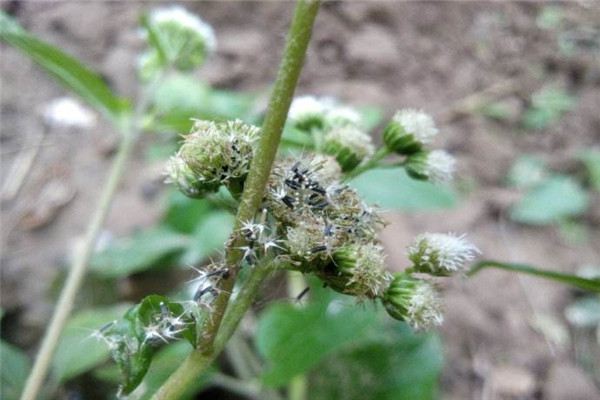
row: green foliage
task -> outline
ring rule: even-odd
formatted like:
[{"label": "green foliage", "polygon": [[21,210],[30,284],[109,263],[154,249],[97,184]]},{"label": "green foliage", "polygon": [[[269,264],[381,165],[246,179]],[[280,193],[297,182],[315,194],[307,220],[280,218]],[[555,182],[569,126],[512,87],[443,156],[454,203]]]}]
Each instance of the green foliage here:
[{"label": "green foliage", "polygon": [[437,381],[441,367],[441,352],[439,341],[433,336],[414,335],[407,326],[393,323],[371,307],[358,309],[351,298],[335,294],[313,285],[311,289],[311,302],[305,306],[279,303],[272,305],[261,315],[256,339],[258,350],[266,360],[268,368],[263,376],[263,381],[268,385],[277,387],[285,384],[298,374],[309,374],[309,392],[315,398],[340,399],[363,399],[368,392],[368,398],[385,399],[417,398],[422,399],[433,398],[437,387]]},{"label": "green foliage", "polygon": [[553,175],[531,189],[517,204],[512,207],[510,215],[513,220],[524,223],[535,225],[541,225],[559,222],[564,219],[570,217],[577,216],[584,212],[588,204],[588,195],[577,181],[571,177],[558,175]]},{"label": "green foliage", "polygon": [[191,243],[189,238],[166,227],[162,226],[158,226],[138,233],[130,237],[121,240],[116,244],[97,254],[93,257],[90,264],[94,273],[101,276],[113,278],[122,277],[148,269],[167,256],[179,252],[189,247]]},{"label": "green foliage", "polygon": [[108,359],[109,350],[106,344],[93,337],[94,332],[107,323],[119,318],[127,308],[127,305],[119,304],[113,306],[86,310],[77,313],[69,320],[59,342],[53,361],[52,367],[54,376],[59,382],[63,382],[88,371]]},{"label": "green foliage", "polygon": [[448,208],[453,207],[457,201],[455,193],[448,188],[437,186],[428,182],[418,181],[410,178],[402,168],[391,168],[387,169],[374,169],[364,173],[350,181],[350,185],[357,189],[362,198],[368,203],[377,204],[385,209],[400,210],[418,210]]},{"label": "green foliage", "polygon": [[576,101],[574,97],[570,95],[563,89],[549,87],[541,90],[532,95],[530,106],[523,115],[522,124],[526,129],[537,130],[542,130],[555,123],[567,112],[574,108]]},{"label": "green foliage", "polygon": [[580,154],[580,159],[584,164],[587,170],[587,175],[590,186],[597,191],[600,192],[600,150],[591,149],[584,151]]},{"label": "green foliage", "polygon": [[223,211],[213,211],[200,221],[191,236],[192,245],[187,247],[179,262],[184,265],[193,265],[205,259],[217,250],[222,248],[231,233],[233,228],[234,218],[230,213]]},{"label": "green foliage", "polygon": [[562,283],[568,285],[587,291],[596,293],[600,293],[600,278],[584,278],[579,276],[541,269],[524,264],[506,263],[489,260],[485,260],[479,262],[473,266],[467,275],[471,276],[486,268],[494,268],[536,276]]},{"label": "green foliage", "polygon": [[78,60],[56,48],[32,36],[19,27],[17,23],[4,13],[0,12],[0,38],[4,41],[27,54],[31,59],[37,63],[47,72],[52,75],[64,86],[80,96],[94,108],[102,112],[118,126],[122,127],[125,115],[131,110],[128,103],[114,95],[110,89],[100,77],[82,64]]},{"label": "green foliage", "polygon": [[4,341],[0,341],[0,398],[7,400],[14,400],[18,399],[27,378],[30,368],[30,362],[25,353],[18,348]]}]

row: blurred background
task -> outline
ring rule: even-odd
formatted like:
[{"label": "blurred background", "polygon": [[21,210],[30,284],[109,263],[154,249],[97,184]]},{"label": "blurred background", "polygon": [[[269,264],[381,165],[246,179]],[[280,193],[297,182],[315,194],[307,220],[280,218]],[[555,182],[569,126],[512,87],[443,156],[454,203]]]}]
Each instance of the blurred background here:
[{"label": "blurred background", "polygon": [[[332,96],[353,106],[375,106],[386,120],[400,107],[421,108],[435,117],[441,132],[438,143],[458,158],[459,171],[451,201],[414,203],[386,215],[390,223],[383,236],[392,270],[406,266],[404,248],[421,231],[466,233],[488,259],[525,263],[561,272],[597,274],[600,267],[600,11],[598,2],[325,2],[320,12],[297,93]],[[25,56],[3,43],[1,47],[2,287],[2,338],[34,355],[67,264],[84,231],[117,144],[118,136],[101,117],[91,118],[85,128],[44,130],[43,112],[52,101],[66,93]],[[445,359],[441,380],[441,399],[600,399],[599,300],[552,282],[490,269],[471,279],[455,277],[445,289],[446,319],[441,331]],[[137,32],[139,15],[159,2],[63,2],[1,1],[2,9],[16,18],[30,32],[72,54],[100,73],[118,94],[136,96],[136,60],[144,46]],[[293,2],[184,2],[184,6],[214,27],[218,49],[195,75],[217,89],[240,91],[251,95],[238,101],[247,112],[263,110],[278,65]],[[139,140],[97,248],[111,247],[121,239],[155,227],[179,204],[163,181],[164,158],[175,148],[174,138],[149,133]],[[102,298],[138,299],[141,293],[160,291],[180,278],[170,269],[146,272],[134,266],[135,274],[117,278],[109,287],[91,286],[79,304],[102,303]],[[33,148],[37,156],[25,174],[14,172],[19,160],[30,156]],[[108,254],[117,265],[127,252]],[[157,257],[140,263],[158,263]]]}]

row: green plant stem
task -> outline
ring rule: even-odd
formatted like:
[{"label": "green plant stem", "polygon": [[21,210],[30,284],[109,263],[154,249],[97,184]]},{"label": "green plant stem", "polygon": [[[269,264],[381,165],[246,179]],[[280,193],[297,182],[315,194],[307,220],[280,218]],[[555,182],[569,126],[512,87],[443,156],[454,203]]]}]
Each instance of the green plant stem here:
[{"label": "green plant stem", "polygon": [[199,350],[193,351],[161,387],[157,393],[151,398],[154,400],[170,400],[179,399],[185,392],[187,388],[197,380],[199,376],[209,368],[213,361],[224,348],[229,339],[234,332],[243,316],[251,305],[257,292],[263,281],[274,269],[274,264],[268,264],[266,265],[256,266],[243,285],[240,291],[228,308],[223,318],[223,322],[214,342],[213,351],[207,354]]},{"label": "green plant stem", "polygon": [[82,246],[77,252],[67,276],[65,284],[61,292],[55,309],[43,339],[32,369],[28,377],[20,400],[36,400],[46,377],[61,334],[73,308],[76,297],[81,286],[100,231],[110,210],[111,204],[125,170],[126,164],[139,132],[142,118],[147,108],[152,95],[165,74],[160,74],[143,92],[132,117],[123,116],[115,122],[115,126],[121,133],[121,141],[106,182],[87,229]]},{"label": "green plant stem", "polygon": [[[307,380],[305,374],[300,374],[292,378],[292,379],[287,386],[287,398],[290,400],[306,400],[307,396]],[[302,273],[295,271],[287,271],[287,281],[288,285],[287,289],[289,298],[293,298],[297,296],[306,288],[307,284]],[[297,307],[301,307],[298,303]]]},{"label": "green plant stem", "polygon": [[305,374],[301,374],[294,377],[288,385],[288,400],[307,400],[307,382]]},{"label": "green plant stem", "polygon": [[256,153],[253,158],[245,184],[234,226],[234,234],[226,252],[226,262],[230,269],[229,277],[221,282],[220,288],[221,292],[215,301],[213,311],[197,347],[208,356],[214,352],[212,347],[232,291],[243,254],[239,248],[245,242],[235,235],[244,222],[252,220],[259,209],[281,138],[283,128],[303,64],[306,52],[310,39],[314,22],[319,6],[319,0],[298,0],[287,39],[283,57],[274,86],[269,105],[262,127],[262,132]]},{"label": "green plant stem", "polygon": [[600,293],[600,279],[590,279],[568,274],[534,268],[528,265],[509,263],[505,263],[489,260],[484,260],[475,264],[467,274],[470,277],[474,275],[483,269],[488,268],[495,268],[515,272],[523,273],[552,280],[576,287],[583,290],[591,292]]},{"label": "green plant stem", "polygon": [[346,174],[345,180],[349,180],[371,169],[378,167],[381,160],[388,156],[391,152],[387,147],[383,146],[383,147],[379,148],[377,152],[365,163],[359,166],[353,170]]},{"label": "green plant stem", "polygon": [[243,396],[252,399],[258,399],[260,395],[260,389],[257,385],[252,382],[245,381],[237,379],[221,373],[214,373],[211,378],[211,382],[213,385],[221,387],[229,391]]},{"label": "green plant stem", "polygon": [[77,252],[66,281],[57,303],[56,308],[44,337],[33,367],[28,378],[20,400],[36,400],[40,389],[46,376],[61,334],[68,318],[73,308],[76,296],[85,276],[86,269],[93,251],[94,245],[108,213],[113,198],[124,171],[127,160],[133,146],[134,138],[131,131],[126,131],[123,135],[117,154],[113,162],[109,176],[86,233],[83,246]]}]

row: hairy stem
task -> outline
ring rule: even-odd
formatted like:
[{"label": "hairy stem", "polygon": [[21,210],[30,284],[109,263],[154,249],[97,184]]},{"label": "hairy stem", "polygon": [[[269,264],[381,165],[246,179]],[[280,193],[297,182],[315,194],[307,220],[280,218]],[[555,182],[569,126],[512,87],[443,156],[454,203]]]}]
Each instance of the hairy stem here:
[{"label": "hairy stem", "polygon": [[349,180],[371,169],[375,168],[379,166],[381,160],[382,160],[391,153],[387,147],[383,146],[366,162],[348,173],[345,178],[345,180]]},{"label": "hairy stem", "polygon": [[283,57],[274,86],[269,105],[262,127],[262,132],[257,150],[253,158],[242,196],[235,223],[233,240],[229,243],[226,255],[226,262],[230,269],[230,273],[228,279],[223,280],[220,286],[221,293],[215,301],[214,310],[204,332],[199,344],[199,349],[207,355],[214,351],[212,347],[233,288],[238,269],[243,255],[239,248],[244,243],[234,235],[239,230],[243,223],[253,219],[259,209],[281,138],[283,128],[303,64],[313,25],[319,6],[319,0],[299,0],[297,5],[289,32]]}]

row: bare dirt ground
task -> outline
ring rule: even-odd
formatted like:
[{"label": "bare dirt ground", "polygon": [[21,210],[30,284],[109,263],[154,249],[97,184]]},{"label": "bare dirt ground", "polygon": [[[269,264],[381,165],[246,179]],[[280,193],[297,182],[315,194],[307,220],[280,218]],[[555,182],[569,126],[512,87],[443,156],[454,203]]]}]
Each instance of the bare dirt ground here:
[{"label": "bare dirt ground", "polygon": [[[509,222],[505,212],[518,195],[504,183],[511,164],[520,154],[535,153],[561,171],[572,171],[577,150],[600,144],[600,54],[598,48],[564,56],[558,54],[556,35],[535,25],[543,3],[433,2],[331,2],[323,5],[298,92],[334,96],[353,105],[380,105],[388,117],[397,107],[420,107],[437,116],[443,133],[440,143],[459,158],[461,183],[473,188],[458,208],[449,211],[392,215],[383,239],[390,252],[390,264],[402,263],[404,248],[416,234],[425,231],[467,232],[487,258],[527,263],[570,273],[585,264],[597,264],[600,257],[600,200],[596,194],[585,222],[590,233],[586,242],[572,245],[554,228],[529,228]],[[447,356],[442,386],[444,399],[599,399],[600,393],[591,375],[578,365],[571,342],[556,344],[534,322],[546,318],[566,327],[562,310],[574,298],[571,291],[557,284],[501,272],[486,271],[472,280],[455,279],[446,290],[447,319],[442,331]],[[2,307],[7,314],[2,333],[13,341],[32,349],[51,311],[46,292],[86,226],[117,138],[108,125],[102,123],[87,132],[49,132],[28,178],[16,199],[2,205]],[[142,46],[134,28],[140,11],[149,5],[135,2],[4,2],[2,7],[11,11],[28,30],[76,55],[103,74],[115,90],[127,95],[135,95],[135,56]],[[275,2],[185,3],[216,28],[218,51],[198,75],[217,87],[254,91],[264,90],[274,77],[292,4]],[[13,160],[42,128],[39,108],[64,92],[19,53],[2,45],[1,110],[2,180]],[[463,99],[496,84],[512,87],[501,97],[518,115],[530,94],[550,81],[563,85],[578,97],[576,107],[558,122],[542,132],[522,133],[511,124],[495,122],[475,114],[457,115]],[[157,219],[162,199],[155,193],[161,165],[148,165],[144,157],[145,138],[139,146],[115,202],[105,230],[116,236],[151,224]],[[572,25],[599,27],[600,6],[593,2],[559,4]],[[51,209],[45,219],[43,207]]]}]

